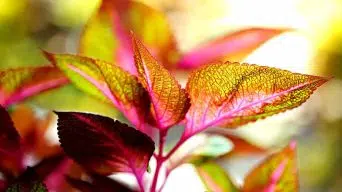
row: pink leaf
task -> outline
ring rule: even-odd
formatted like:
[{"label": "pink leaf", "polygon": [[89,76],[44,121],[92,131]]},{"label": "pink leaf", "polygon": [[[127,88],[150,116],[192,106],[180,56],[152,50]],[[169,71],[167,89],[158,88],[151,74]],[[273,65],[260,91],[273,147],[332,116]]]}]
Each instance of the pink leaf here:
[{"label": "pink leaf", "polygon": [[178,67],[186,69],[198,68],[204,64],[211,62],[223,60],[226,61],[240,61],[258,47],[265,42],[275,36],[288,30],[282,29],[253,28],[251,28],[238,31],[223,37],[207,43],[192,50],[184,55],[178,63]]},{"label": "pink leaf", "polygon": [[244,192],[260,192],[258,191],[270,192],[293,191],[293,192],[298,191],[298,173],[295,153],[296,147],[296,143],[293,141],[285,148],[281,151],[272,155],[266,159],[249,173],[246,178],[242,190]]},{"label": "pink leaf", "polygon": [[33,168],[39,177],[45,184],[49,190],[54,191],[58,191],[64,183],[64,175],[68,172],[71,165],[71,159],[67,158],[64,154],[60,154],[44,159],[36,165]]},{"label": "pink leaf", "polygon": [[28,98],[39,93],[65,85],[70,82],[68,80],[59,69],[54,67],[48,66],[42,66],[44,67],[27,68],[9,69],[0,71],[0,103],[5,107],[23,100]]}]

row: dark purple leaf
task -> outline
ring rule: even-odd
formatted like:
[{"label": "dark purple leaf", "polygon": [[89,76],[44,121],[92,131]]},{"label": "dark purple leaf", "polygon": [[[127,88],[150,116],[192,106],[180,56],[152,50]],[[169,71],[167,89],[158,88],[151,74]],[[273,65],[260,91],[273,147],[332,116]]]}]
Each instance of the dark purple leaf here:
[{"label": "dark purple leaf", "polygon": [[114,172],[129,172],[134,174],[139,178],[141,178],[147,168],[150,158],[154,151],[154,142],[147,136],[141,132],[124,124],[107,117],[104,117],[99,115],[73,112],[55,112],[58,116],[58,133],[61,145],[65,152],[73,159],[84,167],[89,171],[104,175],[110,174]]}]

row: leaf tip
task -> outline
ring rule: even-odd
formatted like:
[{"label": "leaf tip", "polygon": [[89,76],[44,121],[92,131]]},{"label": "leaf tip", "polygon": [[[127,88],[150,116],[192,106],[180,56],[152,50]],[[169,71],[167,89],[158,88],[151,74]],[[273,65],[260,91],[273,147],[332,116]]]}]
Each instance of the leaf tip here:
[{"label": "leaf tip", "polygon": [[56,64],[55,59],[53,54],[45,50],[41,49],[42,54],[55,66],[56,66]]},{"label": "leaf tip", "polygon": [[297,146],[297,142],[294,140],[289,143],[289,147],[291,150],[295,150]]}]

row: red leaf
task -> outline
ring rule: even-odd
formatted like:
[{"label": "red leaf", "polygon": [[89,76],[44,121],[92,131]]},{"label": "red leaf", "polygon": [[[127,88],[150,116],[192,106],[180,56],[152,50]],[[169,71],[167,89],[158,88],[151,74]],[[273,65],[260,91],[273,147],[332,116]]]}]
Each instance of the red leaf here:
[{"label": "red leaf", "polygon": [[69,156],[88,170],[101,174],[110,174],[114,172],[129,172],[134,174],[140,179],[145,172],[150,158],[154,151],[154,142],[147,136],[141,132],[124,124],[109,118],[93,114],[70,112],[55,112],[58,116],[58,133],[62,147]]},{"label": "red leaf", "polygon": [[92,192],[96,191],[107,192],[119,191],[120,192],[133,192],[133,190],[120,183],[119,182],[104,176],[98,175],[92,175],[91,178],[91,182],[75,179],[71,177],[67,176],[66,179],[70,185],[79,190],[82,192]]},{"label": "red leaf", "polygon": [[4,190],[6,187],[6,182],[2,180],[0,180],[0,191],[4,191]]},{"label": "red leaf", "polygon": [[256,28],[250,28],[239,31],[233,33],[208,43],[193,50],[188,53],[186,53],[178,63],[178,67],[186,69],[197,68],[205,64],[210,62],[221,61],[235,61],[239,62],[254,50],[266,41],[277,35],[289,30],[283,29],[278,29]]},{"label": "red leaf", "polygon": [[68,172],[72,162],[63,154],[59,154],[54,156],[44,159],[39,163],[35,166],[33,168],[37,174],[40,180],[44,181],[48,189],[53,191],[57,191],[63,186],[64,182],[64,175]]},{"label": "red leaf", "polygon": [[243,192],[258,192],[260,191],[271,192],[294,191],[292,192],[298,191],[298,172],[296,162],[296,157],[295,153],[296,147],[296,142],[291,142],[288,146],[281,151],[272,155],[265,160],[249,173],[245,179],[245,182],[242,189]]},{"label": "red leaf", "polygon": [[154,123],[158,128],[162,129],[166,129],[179,122],[184,119],[185,114],[188,109],[190,105],[188,97],[184,89],[181,88],[179,84],[173,76],[171,76],[170,72],[157,62],[140,41],[133,36],[133,43],[135,63],[137,68],[139,80],[148,92],[152,103],[151,110],[154,119]]},{"label": "red leaf", "polygon": [[0,71],[0,103],[5,107],[23,100],[28,98],[39,93],[65,85],[69,82],[67,78],[57,68],[49,66],[42,66],[44,67],[29,68],[7,69],[9,70]]},{"label": "red leaf", "polygon": [[0,158],[0,171],[2,171],[16,175],[21,171],[22,167],[22,155],[20,147],[20,136],[15,128],[11,119],[9,115],[5,109],[0,105]]},{"label": "red leaf", "polygon": [[216,63],[201,68],[193,72],[187,84],[187,88],[192,104],[186,116],[187,122],[184,137],[188,137],[205,129],[210,126],[219,126],[231,128],[235,128],[242,125],[297,107],[306,101],[318,86],[319,87],[330,79],[321,77],[294,73],[276,68],[245,64],[225,62],[227,63]]}]

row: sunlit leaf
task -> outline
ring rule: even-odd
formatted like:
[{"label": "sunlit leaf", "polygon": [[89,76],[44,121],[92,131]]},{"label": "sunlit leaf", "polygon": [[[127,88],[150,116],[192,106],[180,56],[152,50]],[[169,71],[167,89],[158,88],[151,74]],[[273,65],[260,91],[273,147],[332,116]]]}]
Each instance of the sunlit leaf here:
[{"label": "sunlit leaf", "polygon": [[295,153],[296,147],[296,142],[291,142],[286,148],[279,152],[272,155],[265,160],[248,174],[245,180],[243,187],[243,192],[257,192],[261,191],[272,192],[278,192],[289,191],[293,192],[298,191],[298,174],[296,162],[296,157]]},{"label": "sunlit leaf", "polygon": [[21,156],[22,155],[20,147],[20,136],[15,128],[11,119],[9,115],[5,109],[0,105],[0,160],[0,171],[8,172],[14,175],[18,174],[22,167]]},{"label": "sunlit leaf", "polygon": [[201,46],[198,47],[183,55],[177,66],[180,68],[188,69],[201,67],[200,66],[209,62],[220,61],[235,61],[240,62],[259,46],[275,36],[287,31],[289,30],[284,29],[278,29],[256,28],[248,28],[232,33]]},{"label": "sunlit leaf", "polygon": [[112,1],[108,0],[103,0],[98,12],[91,18],[82,34],[80,45],[80,53],[86,56],[100,59],[117,64],[132,74],[136,74],[133,59],[133,53],[131,48],[130,31],[134,31],[147,45],[150,50],[157,59],[168,65],[174,58],[176,51],[174,40],[171,30],[166,18],[163,13],[137,1],[123,0]]},{"label": "sunlit leaf", "polygon": [[6,107],[7,106],[18,102],[28,98],[29,97],[48,90],[59,87],[68,83],[69,82],[67,78],[57,68],[49,66],[42,66],[44,67],[28,68],[9,69],[0,71],[0,104]]},{"label": "sunlit leaf", "polygon": [[166,129],[184,119],[185,114],[188,109],[190,105],[189,100],[186,93],[184,89],[181,88],[179,84],[174,77],[172,77],[168,70],[159,64],[148,51],[140,41],[133,36],[134,57],[139,79],[142,84],[149,94],[151,102],[151,112],[153,116],[156,126],[161,129]]},{"label": "sunlit leaf", "polygon": [[276,68],[245,64],[227,62],[208,65],[193,72],[188,81],[187,88],[192,104],[186,116],[187,122],[184,137],[188,136],[214,125],[231,128],[235,128],[242,125],[297,107],[307,100],[316,88],[328,81],[328,78],[294,73]]},{"label": "sunlit leaf", "polygon": [[80,180],[70,177],[66,177],[66,179],[70,185],[79,190],[82,192],[92,192],[96,191],[107,192],[117,191],[124,192],[133,192],[133,190],[120,183],[119,182],[104,176],[98,175],[92,175],[91,178],[91,182]]},{"label": "sunlit leaf", "polygon": [[67,154],[77,162],[87,169],[100,174],[109,174],[115,172],[129,172],[135,174],[140,178],[146,172],[150,157],[151,157],[154,151],[154,143],[148,136],[137,130],[110,118],[92,114],[69,112],[55,112],[58,116],[58,133],[62,147]]},{"label": "sunlit leaf", "polygon": [[200,162],[202,161],[197,161],[194,165],[198,173],[206,187],[208,191],[223,192],[237,192],[238,190],[231,180],[230,177],[221,166],[214,162],[209,160],[210,161],[206,161]]},{"label": "sunlit leaf", "polygon": [[108,102],[112,102],[130,121],[133,124],[139,129],[143,126],[146,117],[149,104],[148,95],[135,76],[133,76],[119,67],[103,61],[72,55],[62,55],[46,53],[47,57],[67,75],[75,86],[76,86],[81,90],[101,100]]}]

